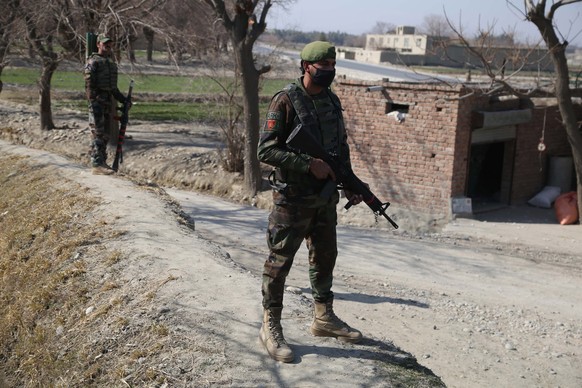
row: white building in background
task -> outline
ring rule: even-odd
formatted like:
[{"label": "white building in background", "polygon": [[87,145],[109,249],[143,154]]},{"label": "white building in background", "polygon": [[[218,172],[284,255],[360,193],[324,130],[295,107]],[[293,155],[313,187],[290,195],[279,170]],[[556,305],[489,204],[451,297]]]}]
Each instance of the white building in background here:
[{"label": "white building in background", "polygon": [[[400,26],[392,33],[367,35],[365,49],[355,51],[351,53],[345,53],[345,58],[352,58],[358,61],[380,64],[385,63],[424,66],[438,66],[468,68],[481,67],[481,60],[471,53],[465,46],[450,38],[417,33],[415,27],[409,26]],[[509,70],[519,68],[525,70],[550,70],[554,67],[544,48],[536,49],[492,46],[483,50],[477,47],[477,51],[482,51],[488,62],[498,69],[505,68]],[[525,59],[526,65],[522,66]]]},{"label": "white building in background", "polygon": [[381,50],[394,51],[400,53],[405,53],[411,55],[426,55],[428,39],[432,40],[427,34],[416,34],[415,27],[409,26],[398,26],[395,33],[381,34],[371,34],[366,36],[366,44],[365,49],[370,51]]}]

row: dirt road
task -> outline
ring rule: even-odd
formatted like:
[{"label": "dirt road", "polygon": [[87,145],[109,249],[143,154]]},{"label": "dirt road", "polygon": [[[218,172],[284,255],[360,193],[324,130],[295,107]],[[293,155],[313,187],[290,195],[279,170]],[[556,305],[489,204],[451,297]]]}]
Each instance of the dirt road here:
[{"label": "dirt road", "polygon": [[[501,223],[461,220],[452,225],[441,237],[405,239],[391,232],[348,227],[339,227],[339,260],[335,287],[341,311],[356,325],[375,338],[384,338],[411,352],[452,387],[512,387],[551,386],[574,387],[582,384],[582,376],[576,367],[582,360],[578,350],[581,345],[582,311],[579,306],[581,281],[580,262],[572,255],[582,248],[581,241],[573,235],[564,238],[564,250],[559,254],[544,251],[530,244],[522,246],[497,240],[476,240],[471,230],[479,230],[481,238],[495,237],[495,230]],[[260,275],[262,260],[266,255],[264,239],[267,214],[262,210],[230,203],[183,191],[169,190],[169,194],[178,200],[184,210],[196,220],[196,227],[201,236],[212,241],[219,241],[231,258],[255,275]],[[308,294],[306,250],[302,250],[298,255],[288,282],[290,286]],[[561,226],[545,224],[529,224],[528,236],[546,229],[555,229]],[[304,334],[287,323],[289,338],[301,338]],[[507,233],[520,228],[520,224],[505,225]],[[512,233],[517,240],[521,233]]]}]

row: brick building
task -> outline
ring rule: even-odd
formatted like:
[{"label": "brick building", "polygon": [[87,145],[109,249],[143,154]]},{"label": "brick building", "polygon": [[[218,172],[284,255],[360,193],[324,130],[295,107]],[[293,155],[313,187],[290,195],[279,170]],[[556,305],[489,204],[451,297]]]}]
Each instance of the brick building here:
[{"label": "brick building", "polygon": [[[561,121],[557,105],[544,101],[527,104],[519,99],[487,96],[465,85],[456,85],[379,82],[338,79],[334,89],[342,101],[355,173],[366,182],[381,200],[388,200],[399,209],[422,214],[435,221],[448,221],[459,203],[470,204],[469,211],[477,211],[485,207],[524,203],[547,184],[549,160],[554,156],[572,155]],[[537,149],[541,141],[547,147],[542,153]],[[577,111],[582,118],[582,109]]]}]

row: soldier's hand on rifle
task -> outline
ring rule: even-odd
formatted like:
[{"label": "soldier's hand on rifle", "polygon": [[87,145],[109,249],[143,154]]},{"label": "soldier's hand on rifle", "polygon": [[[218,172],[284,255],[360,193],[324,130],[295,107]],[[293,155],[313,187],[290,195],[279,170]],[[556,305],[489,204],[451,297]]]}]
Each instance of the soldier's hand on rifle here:
[{"label": "soldier's hand on rifle", "polygon": [[94,102],[98,104],[107,104],[109,102],[105,96],[101,95],[97,95],[93,101]]},{"label": "soldier's hand on rifle", "polygon": [[330,166],[324,161],[320,159],[313,158],[310,163],[309,168],[309,172],[319,180],[323,180],[329,178],[335,181],[335,174]]},{"label": "soldier's hand on rifle", "polygon": [[132,101],[126,97],[123,97],[125,98],[121,101],[122,107],[122,109],[130,109],[132,105]]},{"label": "soldier's hand on rifle", "polygon": [[348,190],[344,190],[344,193],[349,202],[353,205],[356,205],[362,202],[363,200],[363,196],[359,194],[355,194],[352,192]]},{"label": "soldier's hand on rifle", "polygon": [[[344,193],[349,202],[353,205],[357,205],[363,201],[363,195],[359,194],[354,194],[352,191],[344,189]],[[367,183],[361,182],[364,183],[367,188],[369,188],[369,186]]]}]

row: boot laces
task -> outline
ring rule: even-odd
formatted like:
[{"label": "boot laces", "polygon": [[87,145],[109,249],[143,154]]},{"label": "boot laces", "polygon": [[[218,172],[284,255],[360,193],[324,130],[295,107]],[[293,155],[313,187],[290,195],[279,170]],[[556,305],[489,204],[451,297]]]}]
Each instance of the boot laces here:
[{"label": "boot laces", "polygon": [[328,306],[326,313],[329,318],[329,322],[330,321],[335,325],[339,327],[341,327],[349,331],[351,331],[351,327],[337,316],[332,308]]},{"label": "boot laces", "polygon": [[285,338],[284,338],[281,325],[273,320],[269,320],[269,331],[271,336],[278,347],[280,347],[284,345],[287,345]]}]

